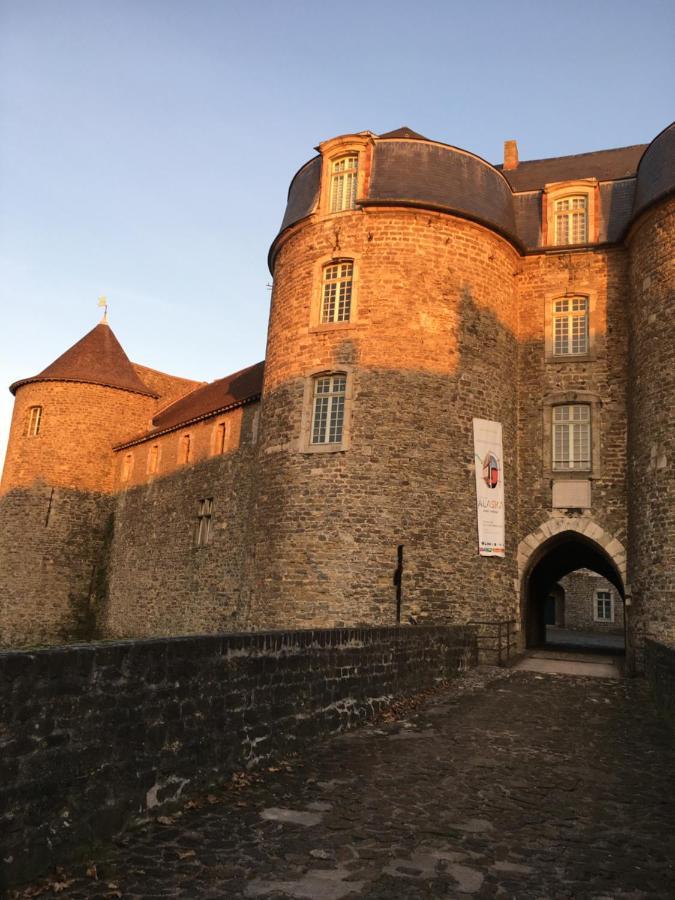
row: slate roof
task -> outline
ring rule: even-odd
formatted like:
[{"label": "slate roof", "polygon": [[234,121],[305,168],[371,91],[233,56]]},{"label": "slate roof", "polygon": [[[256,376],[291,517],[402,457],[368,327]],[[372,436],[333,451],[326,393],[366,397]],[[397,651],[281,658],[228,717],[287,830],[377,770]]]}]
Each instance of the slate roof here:
[{"label": "slate roof", "polygon": [[119,389],[154,397],[158,396],[143,383],[109,325],[105,323],[100,323],[46,368],[36,376],[20,380],[10,386],[10,390],[14,395],[19,387],[25,384],[43,381],[68,381],[95,384]]},{"label": "slate roof", "polygon": [[597,178],[600,182],[635,177],[639,161],[648,145],[643,144],[626,147],[546,159],[521,161],[516,169],[504,170],[501,164],[494,167],[503,172],[514,191],[542,190],[546,184],[585,178]]},{"label": "slate roof", "polygon": [[428,138],[414,131],[406,126],[403,126],[395,130],[379,135],[379,139],[414,139],[428,141]]}]

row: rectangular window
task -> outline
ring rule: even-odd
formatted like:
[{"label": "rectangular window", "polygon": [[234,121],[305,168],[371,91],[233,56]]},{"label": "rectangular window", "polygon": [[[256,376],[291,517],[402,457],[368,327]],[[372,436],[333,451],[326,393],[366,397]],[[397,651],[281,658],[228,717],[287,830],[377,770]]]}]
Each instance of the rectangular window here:
[{"label": "rectangular window", "polygon": [[590,406],[581,404],[553,407],[553,469],[558,471],[569,470],[591,470],[591,433]]},{"label": "rectangular window", "polygon": [[587,234],[587,198],[584,194],[566,198],[555,201],[555,245],[561,245],[586,243],[588,239]]},{"label": "rectangular window", "polygon": [[346,385],[346,375],[342,374],[319,376],[314,381],[313,412],[311,430],[311,444],[338,444],[342,442],[344,423],[344,416]]},{"label": "rectangular window", "polygon": [[211,530],[211,523],[213,502],[213,498],[204,498],[199,501],[194,543],[196,547],[206,546],[209,542]]},{"label": "rectangular window", "polygon": [[553,306],[553,323],[554,355],[559,356],[580,355],[588,353],[588,299],[583,297],[555,299]]},{"label": "rectangular window", "polygon": [[595,621],[610,622],[614,621],[613,599],[609,591],[602,591],[600,590],[596,592],[595,605]]},{"label": "rectangular window", "polygon": [[358,155],[343,157],[333,162],[331,168],[330,203],[330,212],[337,212],[345,210],[354,209],[356,204],[357,177],[358,171]]},{"label": "rectangular window", "polygon": [[217,455],[225,453],[226,443],[226,426],[224,422],[220,422],[216,427],[214,447],[214,453]]},{"label": "rectangular window", "polygon": [[179,463],[186,464],[190,462],[191,456],[191,436],[187,434],[180,439],[179,458]]},{"label": "rectangular window", "polygon": [[158,471],[159,461],[159,445],[154,445],[149,449],[148,462],[148,474],[154,474]]},{"label": "rectangular window", "polygon": [[121,480],[126,483],[130,479],[133,466],[133,455],[130,453],[124,456],[122,465]]},{"label": "rectangular window", "polygon": [[353,276],[353,264],[350,260],[345,262],[332,263],[324,267],[323,274],[323,286],[321,316],[321,323],[344,322],[350,320]]},{"label": "rectangular window", "polygon": [[27,432],[28,436],[36,436],[39,434],[40,430],[42,414],[42,406],[34,406],[29,409]]}]

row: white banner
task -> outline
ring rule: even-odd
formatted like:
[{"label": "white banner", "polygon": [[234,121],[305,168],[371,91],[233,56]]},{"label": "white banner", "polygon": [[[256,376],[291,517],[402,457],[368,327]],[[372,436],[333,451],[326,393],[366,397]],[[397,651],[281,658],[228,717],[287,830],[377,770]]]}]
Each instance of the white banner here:
[{"label": "white banner", "polygon": [[502,430],[502,423],[474,418],[473,422],[479,549],[480,556],[505,556],[504,493]]}]

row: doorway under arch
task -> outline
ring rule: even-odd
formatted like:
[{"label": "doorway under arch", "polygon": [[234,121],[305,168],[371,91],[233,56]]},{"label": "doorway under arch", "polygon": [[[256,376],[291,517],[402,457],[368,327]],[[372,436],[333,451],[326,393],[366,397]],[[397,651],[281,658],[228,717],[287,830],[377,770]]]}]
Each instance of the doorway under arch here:
[{"label": "doorway under arch", "polygon": [[[526,647],[540,647],[546,644],[547,620],[551,615],[550,597],[555,597],[560,588],[559,581],[566,576],[579,570],[588,570],[601,576],[615,587],[622,602],[626,599],[624,580],[617,564],[602,545],[577,530],[564,530],[547,538],[530,554],[522,579],[522,615]],[[624,623],[624,644],[625,648],[625,627]]]}]

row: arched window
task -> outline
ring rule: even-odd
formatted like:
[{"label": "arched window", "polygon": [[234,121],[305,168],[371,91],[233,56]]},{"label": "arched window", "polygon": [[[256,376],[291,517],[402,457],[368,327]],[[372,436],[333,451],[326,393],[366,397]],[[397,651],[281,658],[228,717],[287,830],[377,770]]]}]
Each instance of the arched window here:
[{"label": "arched window", "polygon": [[353,260],[344,260],[329,263],[323,267],[321,316],[319,321],[323,324],[337,322],[345,322],[350,321],[353,284]]},{"label": "arched window", "polygon": [[586,404],[565,405],[553,406],[552,411],[553,418],[552,427],[553,434],[552,447],[553,454],[552,465],[554,471],[589,471],[591,467],[591,420],[590,405]]},{"label": "arched window", "polygon": [[552,322],[553,328],[553,352],[555,356],[583,355],[589,352],[589,303],[587,297],[566,297],[553,300]]},{"label": "arched window", "polygon": [[570,245],[586,243],[588,239],[588,195],[582,194],[562,198],[554,201],[554,244],[559,245]]},{"label": "arched window", "polygon": [[341,444],[343,437],[347,375],[343,373],[319,375],[313,379],[313,396],[310,441],[312,445]]},{"label": "arched window", "polygon": [[330,198],[329,207],[331,213],[338,212],[355,208],[356,203],[358,172],[358,154],[341,157],[332,161],[331,166]]},{"label": "arched window", "polygon": [[28,409],[27,432],[27,436],[36,436],[39,434],[42,420],[42,406],[33,406]]}]

